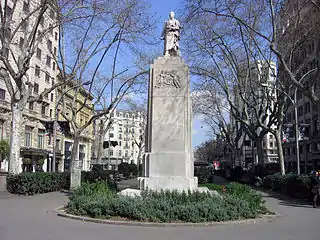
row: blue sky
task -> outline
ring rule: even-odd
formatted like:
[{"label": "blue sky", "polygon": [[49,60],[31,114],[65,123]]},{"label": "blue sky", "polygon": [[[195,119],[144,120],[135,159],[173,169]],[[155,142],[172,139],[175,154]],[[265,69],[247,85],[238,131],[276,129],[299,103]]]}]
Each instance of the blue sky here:
[{"label": "blue sky", "polygon": [[[151,7],[150,11],[151,11],[156,14],[156,19],[160,20],[159,21],[158,26],[158,30],[159,31],[154,34],[158,34],[160,39],[160,37],[162,28],[165,20],[168,19],[168,15],[170,11],[178,12],[178,10],[182,8],[182,3],[185,1],[177,0],[148,0],[149,3]],[[207,139],[209,139],[211,134],[207,126],[201,121],[201,117],[199,116],[194,116],[193,120],[192,139],[192,144],[194,147],[199,145],[199,144]],[[176,14],[176,17],[179,21],[179,16],[180,15]],[[183,52],[182,55],[183,57]]]}]

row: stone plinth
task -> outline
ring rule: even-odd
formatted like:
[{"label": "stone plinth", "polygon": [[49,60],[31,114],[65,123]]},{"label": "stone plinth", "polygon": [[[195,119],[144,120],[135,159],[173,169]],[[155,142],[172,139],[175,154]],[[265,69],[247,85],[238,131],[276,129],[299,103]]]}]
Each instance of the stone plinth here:
[{"label": "stone plinth", "polygon": [[141,190],[149,189],[152,190],[169,189],[186,190],[194,190],[198,188],[197,178],[193,176],[193,158],[191,142],[191,130],[192,126],[191,113],[191,104],[189,84],[189,71],[188,67],[180,57],[158,57],[151,66],[150,71],[148,103],[148,114],[146,134],[146,155],[143,163],[144,175],[139,180]]}]

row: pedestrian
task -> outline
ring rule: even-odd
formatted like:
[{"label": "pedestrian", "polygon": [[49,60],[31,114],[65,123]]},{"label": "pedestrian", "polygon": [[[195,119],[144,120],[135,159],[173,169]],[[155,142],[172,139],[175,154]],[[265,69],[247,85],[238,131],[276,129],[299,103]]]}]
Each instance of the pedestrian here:
[{"label": "pedestrian", "polygon": [[314,171],[312,172],[311,185],[311,192],[313,196],[313,207],[315,208],[319,207],[318,202],[320,199],[320,183],[319,178],[316,171]]}]

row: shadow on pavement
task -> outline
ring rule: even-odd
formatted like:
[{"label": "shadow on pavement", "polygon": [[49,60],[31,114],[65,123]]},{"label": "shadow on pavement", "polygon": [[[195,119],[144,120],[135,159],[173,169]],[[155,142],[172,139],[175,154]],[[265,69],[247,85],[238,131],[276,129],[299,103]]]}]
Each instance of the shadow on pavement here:
[{"label": "shadow on pavement", "polygon": [[274,198],[280,200],[279,205],[295,207],[306,208],[313,208],[311,200],[303,199],[298,199],[294,198],[281,194],[269,190],[261,189],[257,189],[261,192],[265,193],[267,195],[263,195],[263,198]]}]

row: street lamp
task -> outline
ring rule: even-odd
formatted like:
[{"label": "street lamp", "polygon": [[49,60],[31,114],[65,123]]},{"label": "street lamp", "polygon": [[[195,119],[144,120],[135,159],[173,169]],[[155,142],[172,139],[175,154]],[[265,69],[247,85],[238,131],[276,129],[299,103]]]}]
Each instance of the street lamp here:
[{"label": "street lamp", "polygon": [[[296,86],[294,93],[294,98],[292,99],[287,93],[280,89],[274,86],[273,88],[278,91],[286,95],[291,102],[294,107],[295,121],[295,139],[296,151],[297,169],[297,174],[300,175],[300,157],[299,140],[299,134],[298,117],[298,113],[297,94],[297,90],[298,88]],[[261,84],[262,87],[270,88],[272,87],[267,84]]]},{"label": "street lamp", "polygon": [[79,84],[76,85],[70,88],[62,94],[56,104],[55,109],[54,115],[53,132],[53,151],[52,168],[52,172],[55,172],[56,158],[56,142],[57,134],[58,116],[58,107],[65,94],[67,94],[69,91],[82,86],[90,85],[91,83],[91,81],[89,81]]}]

